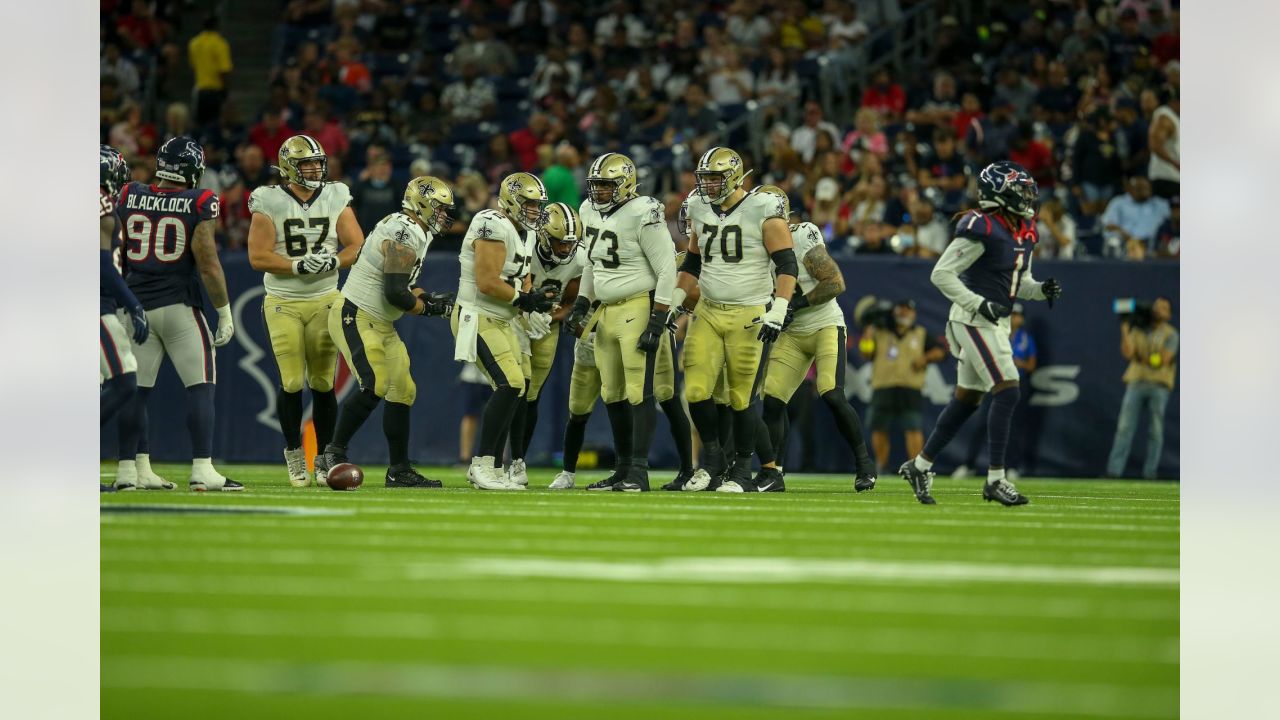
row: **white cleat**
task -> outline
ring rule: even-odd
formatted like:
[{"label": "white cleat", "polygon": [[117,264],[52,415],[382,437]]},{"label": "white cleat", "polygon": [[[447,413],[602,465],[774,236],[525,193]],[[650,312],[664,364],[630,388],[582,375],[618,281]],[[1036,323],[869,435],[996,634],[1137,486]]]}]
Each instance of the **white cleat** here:
[{"label": "white cleat", "polygon": [[112,485],[116,491],[130,491],[136,489],[138,481],[136,465],[134,461],[122,460],[118,462],[116,477]]},{"label": "white cleat", "polygon": [[467,479],[474,488],[484,490],[525,490],[523,486],[512,484],[508,482],[504,472],[500,469],[492,466],[493,456],[474,458],[467,472]]},{"label": "white cleat", "polygon": [[706,490],[709,486],[711,482],[711,477],[705,469],[700,468],[695,471],[690,479],[683,485],[682,491],[698,492]]},{"label": "white cleat", "polygon": [[962,464],[956,468],[951,475],[951,480],[963,480],[973,476],[973,470],[966,464]]},{"label": "white cleat", "polygon": [[512,462],[507,474],[508,483],[527,487],[529,482],[526,464],[523,459],[515,459]]},{"label": "white cleat", "polygon": [[716,492],[733,493],[743,493],[744,489],[735,481],[731,480],[725,480],[716,490]]},{"label": "white cleat", "polygon": [[214,491],[244,491],[244,485],[223,476],[214,469],[209,459],[199,459],[193,461],[192,472],[189,482],[189,489],[197,492]]},{"label": "white cleat", "polygon": [[560,471],[553,481],[548,487],[552,490],[556,490],[571,489],[575,487],[575,474],[567,471]]},{"label": "white cleat", "polygon": [[313,463],[315,484],[319,487],[328,487],[327,478],[330,468],[324,452],[321,451],[314,456]]},{"label": "white cleat", "polygon": [[305,461],[304,449],[298,448],[296,449],[285,449],[283,453],[286,461],[290,484],[294,487],[299,488],[309,487],[310,483]]},{"label": "white cleat", "polygon": [[149,454],[140,453],[136,457],[137,485],[138,489],[155,490],[171,490],[175,488],[175,484],[158,475],[152,469],[149,460]]}]

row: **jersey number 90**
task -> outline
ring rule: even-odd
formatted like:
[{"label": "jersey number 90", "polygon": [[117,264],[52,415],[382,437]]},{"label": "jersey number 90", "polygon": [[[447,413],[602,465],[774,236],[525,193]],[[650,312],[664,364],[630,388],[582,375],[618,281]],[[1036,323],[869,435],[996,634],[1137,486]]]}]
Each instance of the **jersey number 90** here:
[{"label": "jersey number 90", "polygon": [[140,263],[153,256],[160,262],[169,263],[178,261],[183,255],[187,246],[186,227],[182,220],[176,217],[168,216],[162,217],[154,222],[150,216],[135,213],[127,217],[124,224],[124,232],[126,239],[126,256],[130,262]]}]

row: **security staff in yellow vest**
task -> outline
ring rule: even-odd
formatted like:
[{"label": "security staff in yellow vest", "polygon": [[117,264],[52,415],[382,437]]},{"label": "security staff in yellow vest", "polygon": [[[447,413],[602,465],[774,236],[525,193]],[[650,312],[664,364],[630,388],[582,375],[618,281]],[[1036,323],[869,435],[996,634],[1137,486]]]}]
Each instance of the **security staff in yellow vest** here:
[{"label": "security staff in yellow vest", "polygon": [[1145,407],[1150,412],[1146,459],[1143,466],[1143,477],[1150,480],[1156,477],[1163,444],[1164,416],[1169,396],[1175,384],[1179,338],[1178,332],[1170,322],[1172,315],[1171,302],[1166,298],[1158,298],[1152,303],[1150,324],[1146,327],[1135,327],[1126,322],[1122,327],[1121,353],[1130,362],[1123,377],[1127,387],[1121,406],[1116,432],[1108,463],[1107,474],[1115,478],[1123,475],[1140,415]]},{"label": "security staff in yellow vest", "polygon": [[943,360],[947,353],[942,345],[921,326],[916,325],[916,305],[910,299],[897,302],[893,311],[894,327],[890,329],[872,325],[865,329],[859,345],[862,355],[872,361],[872,398],[868,421],[872,432],[872,446],[878,468],[884,473],[889,457],[890,445],[889,430],[895,425],[903,432],[908,457],[914,457],[924,448],[921,418],[923,398],[922,393],[927,365]]}]

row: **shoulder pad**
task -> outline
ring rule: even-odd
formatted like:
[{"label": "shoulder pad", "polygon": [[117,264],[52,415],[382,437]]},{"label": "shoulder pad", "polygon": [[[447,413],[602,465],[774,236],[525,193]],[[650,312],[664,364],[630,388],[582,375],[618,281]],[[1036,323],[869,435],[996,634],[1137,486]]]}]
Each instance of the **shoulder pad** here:
[{"label": "shoulder pad", "polygon": [[637,208],[635,212],[640,221],[641,225],[645,225],[665,223],[665,207],[661,201],[649,196],[643,196],[637,199]]},{"label": "shoulder pad", "polygon": [[340,205],[345,207],[351,204],[352,199],[352,194],[349,187],[344,183],[340,181],[327,182],[327,190],[333,192],[337,198]]},{"label": "shoulder pad", "polygon": [[250,213],[261,212],[266,214],[270,201],[269,195],[277,186],[260,186],[251,192],[247,202],[247,206]]},{"label": "shoulder pad", "polygon": [[986,215],[974,209],[962,215],[956,223],[955,232],[955,237],[967,237],[980,240],[991,236],[994,226],[993,221]]},{"label": "shoulder pad", "polygon": [[468,230],[469,234],[482,239],[505,242],[505,237],[508,233],[504,232],[503,224],[506,219],[499,211],[491,209],[485,209],[475,215]]}]

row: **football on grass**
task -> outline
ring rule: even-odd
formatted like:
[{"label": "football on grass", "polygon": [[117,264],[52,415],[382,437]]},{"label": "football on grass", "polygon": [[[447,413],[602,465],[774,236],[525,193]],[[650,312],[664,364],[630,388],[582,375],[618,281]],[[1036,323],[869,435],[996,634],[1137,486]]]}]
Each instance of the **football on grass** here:
[{"label": "football on grass", "polygon": [[362,469],[353,463],[342,463],[332,467],[327,477],[327,485],[334,490],[355,490],[363,484],[364,474]]}]

